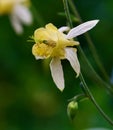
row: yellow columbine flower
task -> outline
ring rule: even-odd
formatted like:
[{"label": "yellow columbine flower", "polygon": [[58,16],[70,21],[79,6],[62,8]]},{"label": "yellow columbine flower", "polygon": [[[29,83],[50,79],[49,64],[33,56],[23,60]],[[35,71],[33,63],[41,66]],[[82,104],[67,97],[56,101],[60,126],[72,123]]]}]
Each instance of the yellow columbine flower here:
[{"label": "yellow columbine flower", "polygon": [[28,7],[30,3],[30,1],[28,0],[0,0],[0,15],[5,15],[5,14],[9,15],[10,20],[13,27],[16,32],[16,33],[21,34],[23,31],[22,24],[29,25],[32,23],[32,18],[31,13],[28,8]]},{"label": "yellow columbine flower", "polygon": [[37,29],[34,33],[34,40],[36,44],[33,45],[32,52],[36,59],[43,59],[52,58],[50,65],[51,73],[54,81],[57,87],[62,91],[63,91],[64,87],[64,78],[63,71],[61,63],[61,60],[66,59],[69,61],[72,67],[77,74],[77,76],[79,76],[80,70],[80,65],[77,56],[77,49],[72,46],[80,45],[78,44],[80,43],[71,39],[73,38],[84,33],[89,30],[93,28],[98,22],[98,20],[93,20],[84,23],[72,29],[68,32],[68,34],[63,33],[64,31],[68,31],[70,29],[67,27],[62,27],[59,29],[57,29],[54,25],[50,23],[45,26],[45,28],[41,28]]}]

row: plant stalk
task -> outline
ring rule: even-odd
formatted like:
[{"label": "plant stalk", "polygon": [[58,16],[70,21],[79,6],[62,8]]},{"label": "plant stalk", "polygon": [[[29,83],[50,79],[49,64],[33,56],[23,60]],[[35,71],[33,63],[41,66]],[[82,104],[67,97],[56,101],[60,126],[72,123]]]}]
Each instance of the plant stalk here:
[{"label": "plant stalk", "polygon": [[[104,70],[104,66],[102,64],[98,54],[92,40],[88,32],[84,34],[85,37],[91,51],[96,63],[100,70],[104,78],[105,80],[106,78],[106,81],[110,82],[109,77],[105,69]],[[79,20],[77,20],[81,23],[83,23],[82,20],[82,18],[81,18],[79,13],[73,1],[74,0],[68,0],[68,2],[72,10],[75,15]]]},{"label": "plant stalk", "polygon": [[[112,125],[113,125],[113,121],[107,116],[97,103],[93,96],[86,83],[82,74],[81,72],[79,76],[81,82],[82,82],[85,93],[87,96],[88,98],[89,96],[89,98],[94,105],[101,114],[106,120],[107,121]],[[73,27],[72,22],[70,16],[69,8],[68,7],[68,1],[67,0],[63,0],[64,8],[67,19],[69,24],[71,28]],[[79,49],[81,49],[80,47]]]}]

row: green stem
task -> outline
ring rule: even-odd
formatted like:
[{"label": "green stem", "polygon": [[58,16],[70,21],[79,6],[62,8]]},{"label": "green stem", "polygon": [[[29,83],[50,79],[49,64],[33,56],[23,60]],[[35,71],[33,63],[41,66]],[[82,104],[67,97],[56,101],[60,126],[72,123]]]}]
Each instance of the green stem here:
[{"label": "green stem", "polygon": [[81,94],[77,95],[67,101],[78,101],[76,102],[83,100],[87,98],[86,94],[82,93],[84,94]]},{"label": "green stem", "polygon": [[[81,55],[82,59],[84,59],[86,65],[87,63],[87,67],[89,68],[90,71],[91,69],[91,74],[92,74],[94,81],[95,79],[97,83],[98,82],[103,86],[111,93],[113,94],[113,88],[103,80],[101,78],[94,69],[89,62],[84,53],[81,47],[79,46],[78,45],[78,49]],[[94,76],[93,77],[93,75],[94,75]]]},{"label": "green stem", "polygon": [[[86,95],[87,93],[87,95],[92,102],[94,104],[97,109],[106,120],[112,125],[113,125],[113,123],[111,119],[106,115],[97,103],[94,98],[87,85],[81,72],[79,76],[79,77],[82,83],[83,83],[83,87],[85,92]],[[63,0],[64,6],[65,11],[67,19],[69,23],[70,27],[72,27],[72,24],[70,16],[69,18],[70,15],[68,7],[67,0]],[[81,49],[81,48],[80,47],[80,49]]]},{"label": "green stem", "polygon": [[[95,77],[96,82],[97,81],[103,86],[107,89],[108,89],[109,92],[113,94],[113,88],[108,84],[104,81],[102,79],[97,73],[89,62],[84,53],[81,47],[79,46],[78,45],[78,49],[86,63],[87,63],[88,66],[91,71],[92,75],[96,76]],[[64,6],[65,11],[67,19],[71,28],[73,27],[70,15],[68,5],[67,0],[66,1],[65,3],[65,0],[63,0]],[[76,6],[75,8],[72,2],[72,0],[69,0],[70,6],[72,7],[73,11],[82,23],[81,17],[80,17],[78,12],[76,8]],[[92,43],[90,38],[88,35],[87,39],[89,44],[90,43],[92,45],[94,44]],[[95,54],[94,52],[93,54]],[[96,57],[98,57],[97,55]]]},{"label": "green stem", "polygon": [[73,27],[72,22],[69,11],[68,5],[68,1],[67,0],[63,0],[64,8],[66,16],[68,23],[71,28]]},{"label": "green stem", "polygon": [[[91,38],[89,34],[87,33],[85,33],[84,36],[85,36],[90,49],[96,62],[98,66],[101,71],[101,73],[102,73],[104,78],[108,81],[109,81],[109,76],[108,76],[106,71],[105,71],[104,67],[101,62],[95,47]],[[68,1],[71,8],[76,17],[79,19],[80,23],[82,23],[82,20],[80,16],[74,3],[72,0],[70,0]]]},{"label": "green stem", "polygon": [[[97,81],[108,89],[110,93],[113,93],[113,87],[112,89],[111,85],[109,81],[109,78],[101,62],[97,53],[94,45],[88,33],[83,34],[85,35],[86,39],[91,51],[92,51],[93,56],[95,60],[99,67],[99,68],[103,74],[104,78],[109,82],[109,84],[102,80],[102,78],[98,75],[89,62],[86,57],[82,49],[80,48],[82,47],[78,47],[78,48],[81,53],[87,64],[90,68],[91,72],[92,70],[93,76],[94,74]],[[77,17],[79,20],[81,24],[82,22],[82,20],[77,10],[75,5],[74,4],[72,0],[70,0],[68,1],[71,8],[73,12]]]},{"label": "green stem", "polygon": [[84,93],[87,93],[87,97],[89,97],[89,98],[95,106],[97,109],[106,120],[112,125],[113,125],[113,121],[108,117],[97,103],[93,96],[86,83],[83,77],[82,73],[80,73],[80,77],[79,75],[81,82],[82,80],[84,91],[87,91]]}]

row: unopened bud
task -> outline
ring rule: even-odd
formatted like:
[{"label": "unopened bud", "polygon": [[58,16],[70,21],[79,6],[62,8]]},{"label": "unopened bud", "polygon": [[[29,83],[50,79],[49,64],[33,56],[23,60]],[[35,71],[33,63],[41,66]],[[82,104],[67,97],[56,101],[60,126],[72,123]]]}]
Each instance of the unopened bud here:
[{"label": "unopened bud", "polygon": [[72,101],[68,104],[67,109],[67,113],[70,119],[73,120],[75,117],[78,110],[78,102],[74,101]]}]

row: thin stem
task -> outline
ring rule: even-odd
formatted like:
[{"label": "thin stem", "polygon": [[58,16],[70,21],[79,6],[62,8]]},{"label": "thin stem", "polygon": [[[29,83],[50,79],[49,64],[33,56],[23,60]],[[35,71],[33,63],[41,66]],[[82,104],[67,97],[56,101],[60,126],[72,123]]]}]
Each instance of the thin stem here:
[{"label": "thin stem", "polygon": [[[92,50],[93,57],[94,57],[97,64],[98,64],[99,68],[103,74],[104,77],[110,84],[109,79],[109,78],[101,62],[97,53],[94,45],[88,33],[83,34],[85,35],[87,42],[89,45],[91,52]],[[80,46],[78,48],[85,60],[92,71],[92,72],[96,77],[97,80],[108,89],[110,93],[112,92],[113,94],[113,88],[108,84],[104,81],[102,79],[96,72],[91,65],[87,59],[83,51]],[[70,0],[68,1],[71,8],[73,12],[77,17],[79,20],[81,24],[82,22],[82,20],[77,10],[75,5],[74,4],[72,0]]]},{"label": "thin stem", "polygon": [[79,101],[83,100],[87,98],[86,94],[82,93],[82,94],[77,95],[67,101]]},{"label": "thin stem", "polygon": [[113,121],[108,117],[97,103],[93,96],[86,83],[83,77],[82,73],[80,73],[80,77],[79,75],[81,82],[82,80],[84,91],[87,91],[84,93],[87,93],[87,95],[92,102],[95,106],[97,109],[106,120],[112,125],[113,125]]},{"label": "thin stem", "polygon": [[82,23],[82,19],[78,12],[74,3],[72,0],[69,0],[68,2],[72,10],[75,15],[79,20],[80,23]]},{"label": "thin stem", "polygon": [[[79,46],[78,45],[79,53],[80,51],[82,55],[86,62],[90,68],[92,72],[96,77],[96,78],[100,83],[101,84],[106,87],[109,91],[111,93],[113,93],[113,88],[104,81],[101,79],[101,78],[96,72],[89,62],[84,53],[81,47]],[[67,0],[63,0],[64,6],[65,11],[68,22],[71,28],[73,27],[70,15],[68,5]],[[71,3],[72,8],[76,14],[80,21],[81,21],[81,17],[79,15],[76,9],[76,6],[74,9],[73,2],[72,4],[71,0],[69,0],[70,5]],[[90,40],[89,38],[91,37],[88,38],[90,42]],[[93,45],[92,43],[91,45]]]},{"label": "thin stem", "polygon": [[106,89],[110,91],[109,92],[113,94],[113,88],[103,80],[101,78],[94,69],[89,62],[84,53],[80,46],[78,46],[78,49],[80,53],[82,58],[83,58],[86,63],[88,67],[91,71],[92,75],[94,75],[93,78],[94,79],[102,85],[105,86]]},{"label": "thin stem", "polygon": [[[79,76],[79,77],[82,83],[83,83],[83,87],[85,92],[86,95],[87,93],[87,95],[92,102],[95,106],[97,109],[106,120],[112,125],[113,125],[113,123],[111,119],[106,115],[97,103],[94,98],[87,85],[81,72]],[[67,16],[71,16],[70,15],[68,7],[67,0],[63,0],[64,6],[65,11],[67,19],[69,23],[70,27],[72,27],[72,25],[71,18]],[[80,49],[81,49],[81,48],[80,47]]]},{"label": "thin stem", "polygon": [[[106,71],[105,71],[104,67],[101,62],[95,47],[91,38],[89,34],[90,33],[85,33],[84,36],[85,36],[90,49],[96,62],[104,77],[108,82],[109,80],[109,76],[108,76]],[[79,13],[78,12],[76,7],[73,1],[71,0],[68,1],[71,8],[76,17],[79,19],[80,23],[82,23],[82,20]]]},{"label": "thin stem", "polygon": [[73,27],[70,15],[68,5],[68,1],[67,0],[63,0],[64,8],[67,20],[69,23],[68,23],[71,28]]}]

